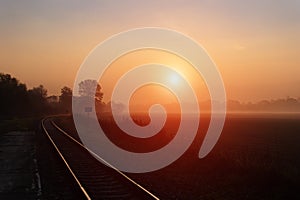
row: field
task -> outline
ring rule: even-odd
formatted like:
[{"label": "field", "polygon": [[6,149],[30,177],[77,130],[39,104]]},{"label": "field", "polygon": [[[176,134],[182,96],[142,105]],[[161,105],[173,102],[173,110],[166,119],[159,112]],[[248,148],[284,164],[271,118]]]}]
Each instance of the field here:
[{"label": "field", "polygon": [[[153,172],[141,174],[128,174],[132,178],[161,198],[164,199],[298,199],[300,196],[298,193],[300,186],[300,116],[296,114],[231,114],[227,116],[224,129],[220,138],[217,144],[211,153],[203,159],[199,159],[197,156],[201,142],[208,124],[209,120],[204,117],[195,141],[184,155],[175,162],[163,169]],[[68,131],[75,131],[71,118],[64,118],[56,121]],[[132,150],[139,152],[141,147],[138,147]],[[112,140],[117,139],[113,135],[109,135]],[[111,134],[116,130],[113,128]],[[118,145],[122,146],[122,142]],[[163,144],[159,144],[156,148]]]}]

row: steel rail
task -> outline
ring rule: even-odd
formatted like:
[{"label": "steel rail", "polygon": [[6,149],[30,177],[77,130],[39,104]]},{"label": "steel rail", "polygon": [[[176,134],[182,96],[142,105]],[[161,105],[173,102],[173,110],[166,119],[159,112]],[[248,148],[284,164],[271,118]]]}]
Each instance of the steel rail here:
[{"label": "steel rail", "polygon": [[[99,160],[104,164],[109,167],[122,176],[135,186],[139,188],[142,192],[144,192],[152,198],[153,199],[158,200],[160,199],[145,188],[133,180],[125,174],[119,170],[111,164],[105,160],[88,148],[71,136],[65,131],[57,125],[54,121],[50,119],[51,124],[60,132],[66,136],[70,139],[75,143],[86,150],[92,155]],[[42,121],[42,126],[46,134],[58,153],[60,157],[61,157],[69,171],[84,194],[86,198],[87,199],[91,199],[87,192],[78,179],[68,163],[64,157],[46,129],[45,124],[44,126],[44,121],[49,118],[48,116],[48,118],[44,118]]]},{"label": "steel rail", "polygon": [[74,179],[79,187],[86,198],[87,200],[91,200],[90,196],[88,194],[85,189],[80,182],[73,171],[68,163],[62,154],[49,134],[44,124],[44,121],[48,118],[44,118],[42,121],[42,127],[48,138],[52,144],[63,161],[66,166],[68,170],[71,174]]}]

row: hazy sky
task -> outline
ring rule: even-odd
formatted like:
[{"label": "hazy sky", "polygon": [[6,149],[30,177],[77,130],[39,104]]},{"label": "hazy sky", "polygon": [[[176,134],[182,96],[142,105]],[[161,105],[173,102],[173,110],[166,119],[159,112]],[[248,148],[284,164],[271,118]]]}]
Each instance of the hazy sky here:
[{"label": "hazy sky", "polygon": [[165,27],[177,30],[190,36],[203,45],[218,66],[222,74],[227,92],[229,98],[244,101],[276,98],[290,96],[300,98],[300,0],[279,1],[273,0],[247,0],[243,1],[233,0],[220,1],[208,0],[197,1],[179,0],[136,1],[122,0],[117,1],[111,0],[104,1],[96,0],[91,1],[77,0],[26,0],[0,0],[0,7],[0,72],[9,73],[26,83],[28,88],[42,84],[48,89],[49,94],[59,94],[60,89],[65,85],[72,87],[76,73],[83,60],[96,45],[113,34],[132,28],[151,26]]}]

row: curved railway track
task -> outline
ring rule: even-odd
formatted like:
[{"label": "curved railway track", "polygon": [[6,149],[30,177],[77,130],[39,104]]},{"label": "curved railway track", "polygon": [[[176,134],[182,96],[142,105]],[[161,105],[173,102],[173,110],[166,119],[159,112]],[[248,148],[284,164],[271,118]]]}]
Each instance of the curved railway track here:
[{"label": "curved railway track", "polygon": [[[160,199],[131,179],[126,175],[109,164],[82,145],[77,135],[66,132],[59,127],[49,118],[42,119],[42,128],[59,156],[63,161],[66,167],[66,169],[72,176],[83,195],[84,199],[156,199]],[[98,161],[94,156],[106,163],[105,165]]]}]

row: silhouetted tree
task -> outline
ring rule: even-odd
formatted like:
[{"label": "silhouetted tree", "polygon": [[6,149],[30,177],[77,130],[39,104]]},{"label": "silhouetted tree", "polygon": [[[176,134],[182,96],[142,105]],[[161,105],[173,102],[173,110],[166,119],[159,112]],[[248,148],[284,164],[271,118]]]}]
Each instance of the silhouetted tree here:
[{"label": "silhouetted tree", "polygon": [[41,102],[45,102],[46,100],[47,94],[47,90],[43,87],[45,86],[41,85],[37,87],[35,87],[32,89],[28,90],[28,92],[31,98],[35,98],[35,100],[37,100]]},{"label": "silhouetted tree", "polygon": [[49,107],[47,107],[47,100],[46,102],[47,95],[47,90],[43,87],[45,86],[41,85],[37,87],[35,87],[32,89],[28,90],[28,94],[30,103],[30,105],[35,113],[35,114],[39,114],[48,112]]},{"label": "silhouetted tree", "polygon": [[68,87],[67,88],[66,86],[61,89],[61,95],[59,97],[59,101],[62,108],[63,112],[66,112],[67,113],[71,111],[72,99],[72,89]]},{"label": "silhouetted tree", "polygon": [[0,114],[4,117],[6,117],[18,115],[24,115],[26,112],[28,107],[26,106],[27,100],[27,92],[26,85],[21,83],[15,78],[11,77],[11,75],[7,74],[0,73],[0,108],[1,112]]},{"label": "silhouetted tree", "polygon": [[[46,114],[53,114],[63,112],[70,112],[72,103],[72,90],[68,87],[63,87],[61,90],[61,94],[59,97],[59,101],[57,101],[57,96],[53,96],[47,97],[47,91],[43,85],[27,90],[26,85],[21,83],[15,78],[8,74],[0,73],[0,119],[16,117],[27,116],[40,116]],[[79,85],[79,90],[80,98],[84,98],[89,101],[91,100],[95,100],[96,108],[102,110],[105,105],[102,101],[103,96],[100,85],[94,80],[84,80]]]}]

